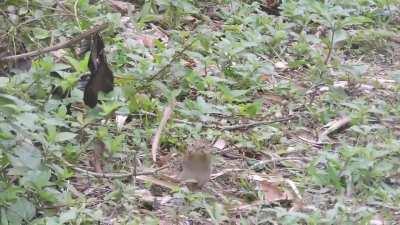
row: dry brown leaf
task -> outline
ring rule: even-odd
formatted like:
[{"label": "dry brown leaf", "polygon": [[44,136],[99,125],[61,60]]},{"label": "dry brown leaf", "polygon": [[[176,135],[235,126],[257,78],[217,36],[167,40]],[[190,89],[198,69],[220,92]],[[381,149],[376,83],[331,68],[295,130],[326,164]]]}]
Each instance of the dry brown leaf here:
[{"label": "dry brown leaf", "polygon": [[293,199],[292,195],[281,187],[280,186],[278,183],[273,183],[266,180],[260,182],[260,186],[261,190],[265,192],[265,199],[266,199],[268,203],[276,202],[282,200],[291,200]]},{"label": "dry brown leaf", "polygon": [[326,128],[319,136],[319,141],[317,141],[321,143],[326,140],[327,140],[329,135],[339,130],[340,129],[347,127],[351,122],[351,118],[347,116],[343,116],[330,122],[323,127]]},{"label": "dry brown leaf", "polygon": [[260,80],[262,81],[266,81],[266,82],[270,81],[271,77],[269,74],[263,74],[260,76]]},{"label": "dry brown leaf", "polygon": [[[257,174],[254,174],[249,176],[250,179],[257,182],[258,186],[261,191],[265,192],[265,198],[268,203],[277,202],[281,201],[282,200],[294,200],[295,198],[291,191],[287,188],[285,184],[293,185],[294,184],[290,184],[283,178],[279,175],[276,176],[269,174],[267,179],[266,175],[262,176],[261,176]],[[298,191],[294,191],[292,192],[296,192]]]},{"label": "dry brown leaf", "polygon": [[175,106],[175,100],[168,105],[166,106],[164,110],[162,120],[161,118],[160,124],[155,134],[151,144],[152,148],[152,158],[155,163],[157,160],[157,156],[159,145],[160,140],[162,132],[171,116],[174,108]]},{"label": "dry brown leaf", "polygon": [[180,186],[176,183],[175,183],[168,181],[163,180],[153,176],[141,175],[140,176],[136,176],[136,179],[143,181],[149,182],[153,184],[167,188],[172,190],[180,188],[178,187]]},{"label": "dry brown leaf", "polygon": [[121,131],[128,117],[129,116],[123,115],[119,115],[117,114],[115,118],[116,123],[118,131]]},{"label": "dry brown leaf", "polygon": [[108,0],[108,1],[114,9],[122,13],[128,13],[129,11],[133,11],[135,7],[134,5],[128,2],[121,1],[115,0]]},{"label": "dry brown leaf", "polygon": [[369,224],[372,225],[384,225],[388,223],[385,223],[385,221],[382,215],[376,214],[378,215],[376,215],[371,219]]},{"label": "dry brown leaf", "polygon": [[226,144],[225,140],[221,139],[219,139],[214,143],[213,147],[219,149],[219,150],[223,150],[226,146]]},{"label": "dry brown leaf", "polygon": [[154,48],[155,44],[155,41],[157,38],[153,36],[145,34],[141,35],[140,34],[137,38],[145,47],[150,48]]},{"label": "dry brown leaf", "polygon": [[278,69],[283,70],[288,68],[288,63],[283,61],[280,61],[275,63],[275,67]]}]

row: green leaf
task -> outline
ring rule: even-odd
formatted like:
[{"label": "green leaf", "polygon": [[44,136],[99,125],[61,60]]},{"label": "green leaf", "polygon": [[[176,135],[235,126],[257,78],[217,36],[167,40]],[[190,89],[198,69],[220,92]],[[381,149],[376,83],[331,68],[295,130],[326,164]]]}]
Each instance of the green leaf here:
[{"label": "green leaf", "polygon": [[76,133],[68,132],[61,132],[57,134],[55,140],[57,142],[61,142],[68,141],[74,139],[77,135]]},{"label": "green leaf", "polygon": [[18,225],[22,224],[22,221],[27,222],[28,222],[33,219],[36,214],[36,209],[34,205],[31,202],[24,198],[20,198],[14,203],[10,205],[7,209],[7,214],[10,225]]},{"label": "green leaf", "polygon": [[[9,159],[13,167],[19,169],[17,168],[26,169],[31,169],[33,170],[38,169],[41,163],[42,156],[40,151],[34,146],[32,144],[26,143],[25,142],[21,145],[16,147],[15,151],[14,149],[14,153],[15,154],[9,155]],[[18,171],[23,174],[24,172],[22,171]]]},{"label": "green leaf", "polygon": [[41,40],[41,39],[45,39],[49,37],[50,35],[49,31],[41,28],[39,27],[36,27],[32,28],[32,30],[33,33],[35,38]]},{"label": "green leaf", "polygon": [[50,181],[51,172],[48,170],[31,170],[26,173],[21,180],[21,184],[31,184],[38,189],[42,189],[42,188],[47,186],[50,185],[49,179]]},{"label": "green leaf", "polygon": [[348,39],[349,36],[345,30],[341,29],[340,30],[336,30],[334,34],[333,43],[334,45],[340,42],[342,42]]},{"label": "green leaf", "polygon": [[71,209],[65,212],[61,213],[59,220],[60,220],[60,224],[64,224],[65,223],[70,222],[76,219],[78,215],[78,212],[76,208],[71,208]]},{"label": "green leaf", "polygon": [[240,112],[241,114],[246,116],[253,117],[255,116],[261,111],[262,103],[261,101],[256,101],[253,103],[251,103],[243,105],[240,106]]}]

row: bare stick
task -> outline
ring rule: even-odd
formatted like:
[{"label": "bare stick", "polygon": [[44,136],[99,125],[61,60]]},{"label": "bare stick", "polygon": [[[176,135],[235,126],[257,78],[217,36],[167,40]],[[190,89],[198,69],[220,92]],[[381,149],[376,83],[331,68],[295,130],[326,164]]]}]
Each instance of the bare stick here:
[{"label": "bare stick", "polygon": [[43,54],[49,52],[58,50],[64,48],[68,47],[80,41],[81,40],[86,38],[93,34],[105,29],[108,27],[108,23],[103,23],[105,24],[98,25],[92,28],[69,40],[55,45],[40,49],[25,53],[17,55],[2,57],[4,58],[0,58],[0,62],[4,62],[24,58],[31,57]]},{"label": "bare stick", "polygon": [[152,156],[153,162],[156,162],[158,147],[159,149],[159,144],[162,132],[167,123],[167,122],[171,116],[175,105],[175,101],[172,101],[170,104],[165,107],[161,121],[159,126],[152,140]]},{"label": "bare stick", "polygon": [[155,174],[155,173],[164,169],[168,166],[167,165],[156,169],[153,171],[140,172],[136,173],[135,172],[117,173],[99,173],[90,171],[77,167],[65,160],[60,157],[58,157],[62,162],[64,164],[74,169],[75,171],[95,177],[110,178],[123,178],[132,176],[151,175]]},{"label": "bare stick", "polygon": [[284,158],[278,158],[266,160],[262,160],[262,161],[256,163],[250,167],[250,169],[254,169],[260,166],[263,166],[269,163],[276,163],[278,161],[310,161],[310,159],[303,157],[286,157]]},{"label": "bare stick", "polygon": [[288,121],[293,119],[296,117],[294,116],[290,116],[292,117],[282,118],[278,119],[269,121],[261,121],[244,124],[233,125],[229,126],[225,126],[217,127],[220,129],[224,131],[228,131],[240,129],[248,129],[257,126],[262,125],[266,125],[275,123]]},{"label": "bare stick", "polygon": [[[216,124],[202,124],[202,126],[206,128],[224,130],[228,131],[240,129],[249,129],[258,126],[262,125],[266,125],[275,123],[288,121],[296,118],[296,116],[292,116],[290,117],[284,118],[280,118],[275,120],[267,121],[260,121],[243,124],[234,125],[228,126],[220,126]],[[192,122],[180,119],[172,119],[173,122],[196,126],[194,125],[198,124],[196,122]],[[151,116],[153,117],[158,116],[154,113],[145,111],[141,111],[140,114],[135,114],[138,115],[142,115]]]},{"label": "bare stick", "polygon": [[330,43],[327,55],[325,59],[324,64],[327,65],[329,63],[331,56],[334,46],[335,29],[336,29],[334,25],[332,29],[331,33],[332,32],[331,36]]}]

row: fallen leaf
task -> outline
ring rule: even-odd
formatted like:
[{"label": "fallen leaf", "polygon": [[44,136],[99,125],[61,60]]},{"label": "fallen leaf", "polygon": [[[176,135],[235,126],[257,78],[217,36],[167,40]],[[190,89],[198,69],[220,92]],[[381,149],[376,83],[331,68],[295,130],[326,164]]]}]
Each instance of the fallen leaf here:
[{"label": "fallen leaf", "polygon": [[[286,182],[290,186],[294,184],[289,184],[286,180],[280,176],[276,177],[274,176],[268,175],[268,180],[265,176],[261,176],[257,174],[254,174],[249,176],[250,180],[257,181],[258,186],[261,191],[265,192],[265,200],[269,203],[278,202],[284,200],[294,200],[295,198],[290,190],[288,190],[285,184]],[[293,192],[297,192],[297,187],[296,189],[295,187],[296,191]]]},{"label": "fallen leaf", "polygon": [[218,139],[214,144],[213,147],[219,149],[219,150],[223,150],[226,146],[226,142],[222,139]]},{"label": "fallen leaf", "polygon": [[320,143],[328,139],[328,136],[333,133],[339,130],[340,129],[344,128],[350,124],[351,122],[351,121],[350,117],[346,116],[343,116],[343,117],[336,119],[330,122],[324,126],[325,130],[319,135],[318,142],[320,142]]},{"label": "fallen leaf", "polygon": [[162,132],[167,123],[167,122],[170,118],[172,114],[173,110],[175,106],[175,100],[168,105],[166,106],[164,110],[162,120],[161,118],[160,124],[155,134],[151,144],[152,148],[152,150],[151,148],[153,162],[156,162],[157,160],[157,156],[159,145],[160,140]]},{"label": "fallen leaf", "polygon": [[113,8],[118,11],[122,13],[128,13],[129,11],[133,11],[135,7],[134,5],[128,2],[121,1],[115,0],[108,0],[108,1],[112,7]]},{"label": "fallen leaf", "polygon": [[123,115],[119,115],[117,114],[115,119],[116,121],[116,123],[118,131],[122,131],[121,130],[123,127],[128,117],[129,116]]},{"label": "fallen leaf", "polygon": [[376,215],[371,219],[369,224],[372,225],[384,225],[386,224],[384,218],[383,219],[382,215],[378,215],[380,214]]},{"label": "fallen leaf", "polygon": [[153,36],[146,34],[142,34],[144,35],[140,35],[136,38],[146,47],[149,48],[154,48],[155,44],[155,41],[157,38]]},{"label": "fallen leaf", "polygon": [[163,180],[155,177],[154,176],[140,175],[141,176],[136,176],[136,179],[143,181],[149,182],[153,184],[167,188],[173,190],[175,190],[179,188],[179,185],[175,183],[168,181]]},{"label": "fallen leaf", "polygon": [[282,200],[290,200],[292,199],[284,189],[280,187],[277,183],[273,183],[265,180],[260,182],[260,186],[262,191],[265,192],[265,198],[268,203],[276,202]]},{"label": "fallen leaf", "polygon": [[289,186],[294,194],[296,195],[297,199],[302,199],[301,195],[295,183],[294,181],[293,183],[293,181],[289,179],[285,179],[285,181]]},{"label": "fallen leaf", "polygon": [[278,61],[280,62],[276,62],[275,65],[276,68],[279,69],[283,70],[288,68],[288,63],[283,61]]}]

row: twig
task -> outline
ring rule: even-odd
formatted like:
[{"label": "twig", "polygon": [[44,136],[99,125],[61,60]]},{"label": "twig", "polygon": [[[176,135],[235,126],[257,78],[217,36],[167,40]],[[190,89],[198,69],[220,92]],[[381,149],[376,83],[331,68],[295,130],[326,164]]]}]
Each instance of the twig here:
[{"label": "twig", "polygon": [[325,59],[324,64],[327,65],[329,63],[331,56],[334,46],[334,42],[335,28],[336,30],[335,26],[334,24],[331,32],[332,32],[330,43],[330,45],[328,51],[328,53]]},{"label": "twig", "polygon": [[210,175],[210,180],[213,180],[221,176],[222,176],[227,173],[237,172],[241,172],[246,170],[245,169],[237,168],[227,168],[229,169],[224,169],[224,170],[217,173],[213,174]]},{"label": "twig", "polygon": [[[144,111],[140,111],[140,113],[138,114],[129,114],[131,115],[142,116],[142,115],[154,117],[157,117],[157,114],[150,112]],[[175,118],[171,120],[177,123],[180,123],[190,125],[196,126],[196,123],[194,122],[192,122],[180,119],[175,119]],[[217,128],[217,126],[215,125],[209,125],[203,124],[202,126],[209,128]]]},{"label": "twig", "polygon": [[92,28],[69,40],[55,45],[25,53],[17,55],[2,57],[4,58],[0,58],[0,62],[4,62],[24,58],[36,56],[42,54],[64,48],[68,47],[80,41],[81,40],[86,38],[93,34],[105,29],[108,27],[108,23],[103,23],[105,24],[98,25]]},{"label": "twig", "polygon": [[328,123],[328,124],[324,126],[328,128],[327,129],[319,135],[318,141],[319,143],[323,141],[324,140],[328,139],[328,135],[350,125],[351,123],[351,118],[347,116],[343,116],[343,117],[336,119]]},{"label": "twig", "polygon": [[175,106],[175,100],[173,100],[170,104],[165,107],[161,121],[159,126],[155,134],[151,144],[152,146],[152,150],[151,148],[153,162],[156,162],[157,157],[157,153],[162,132],[172,114],[173,110]]},{"label": "twig", "polygon": [[265,121],[261,121],[244,124],[233,125],[229,126],[225,126],[217,127],[220,129],[224,131],[228,131],[240,129],[248,129],[257,126],[262,125],[266,125],[281,122],[288,121],[293,119],[297,117],[295,116],[289,116],[291,117],[276,119],[277,120]]},{"label": "twig", "polygon": [[[296,116],[290,116],[292,117],[284,118],[280,118],[275,120],[269,121],[259,121],[245,124],[241,124],[228,126],[219,126],[216,124],[210,124],[212,125],[206,124],[202,124],[202,126],[208,128],[213,129],[217,129],[225,131],[229,131],[239,129],[247,129],[258,126],[262,125],[266,125],[274,123],[282,122],[290,120],[296,118]],[[180,119],[172,119],[172,121],[179,123],[181,123],[195,126],[197,123],[184,120]],[[144,111],[139,112],[143,115],[145,115],[154,117],[158,116],[155,113]]]},{"label": "twig", "polygon": [[79,2],[80,1],[76,0],[74,4],[74,13],[75,19],[79,28],[79,30],[82,30],[80,23],[80,21],[78,15],[78,8],[77,10],[78,6],[77,8]]},{"label": "twig", "polygon": [[86,170],[75,166],[64,159],[63,159],[59,157],[59,158],[62,162],[63,163],[69,167],[73,168],[75,171],[95,177],[110,178],[123,178],[133,176],[148,175],[152,175],[166,168],[168,165],[158,168],[153,171],[140,172],[135,174],[135,172],[119,173],[99,173]]},{"label": "twig", "polygon": [[266,165],[266,164],[270,163],[274,163],[278,161],[303,161],[301,160],[309,161],[309,159],[302,157],[287,157],[283,158],[278,158],[267,160],[263,160],[259,162],[256,163],[250,167],[250,169],[254,169],[260,166]]}]

